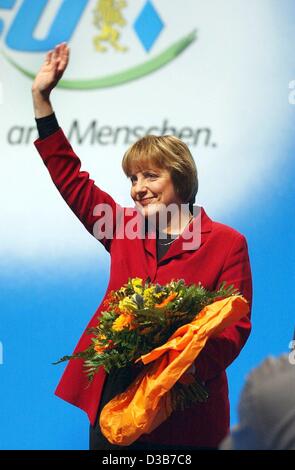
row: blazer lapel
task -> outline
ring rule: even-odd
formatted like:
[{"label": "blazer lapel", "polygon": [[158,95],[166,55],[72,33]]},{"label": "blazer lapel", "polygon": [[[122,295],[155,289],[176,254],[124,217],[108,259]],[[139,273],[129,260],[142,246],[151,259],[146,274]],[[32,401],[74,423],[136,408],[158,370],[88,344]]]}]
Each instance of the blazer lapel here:
[{"label": "blazer lapel", "polygon": [[[203,244],[206,238],[207,234],[212,231],[212,221],[207,215],[203,207],[194,206],[194,213],[193,211],[194,218],[190,224],[186,228],[182,234],[172,243],[165,255],[161,258],[160,263],[170,258],[175,257],[187,251],[194,251],[200,248]],[[156,240],[152,240],[156,246]]]}]

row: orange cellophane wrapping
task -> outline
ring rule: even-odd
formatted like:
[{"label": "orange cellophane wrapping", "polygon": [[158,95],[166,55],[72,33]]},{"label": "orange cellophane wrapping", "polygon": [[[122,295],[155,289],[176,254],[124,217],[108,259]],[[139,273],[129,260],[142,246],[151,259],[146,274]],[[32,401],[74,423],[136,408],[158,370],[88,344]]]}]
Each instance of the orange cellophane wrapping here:
[{"label": "orange cellophane wrapping", "polygon": [[249,304],[244,297],[236,295],[215,302],[207,306],[197,315],[195,320],[178,328],[166,343],[154,349],[149,353],[137,360],[142,361],[145,365],[149,364],[129,387],[126,391],[118,395],[105,405],[100,416],[100,426],[103,433],[110,443],[126,446],[131,444],[143,434],[151,432],[170,416],[172,409],[169,391],[192,364],[204,347],[209,337],[218,335],[223,329],[235,323],[249,312]]}]

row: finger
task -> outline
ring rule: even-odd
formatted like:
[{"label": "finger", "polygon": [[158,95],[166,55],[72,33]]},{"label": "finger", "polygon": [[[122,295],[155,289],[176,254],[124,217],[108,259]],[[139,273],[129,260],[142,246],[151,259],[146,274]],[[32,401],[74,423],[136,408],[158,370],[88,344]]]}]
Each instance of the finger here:
[{"label": "finger", "polygon": [[59,56],[60,53],[62,48],[62,44],[58,44],[55,48],[56,51]]},{"label": "finger", "polygon": [[55,47],[52,53],[52,61],[55,62],[56,62],[58,56],[57,49],[56,47]]},{"label": "finger", "polygon": [[68,55],[69,53],[69,48],[67,44],[68,43],[62,43],[60,46],[60,51],[61,55]]},{"label": "finger", "polygon": [[61,57],[63,55],[64,51],[64,47],[63,43],[56,45],[54,49],[55,53],[57,57]]},{"label": "finger", "polygon": [[61,55],[62,54],[65,47],[67,47],[65,42],[63,43],[59,43],[59,44],[55,46],[55,48],[57,55]]},{"label": "finger", "polygon": [[69,50],[68,48],[64,50],[61,56],[61,63],[64,68],[66,67],[69,61]]},{"label": "finger", "polygon": [[52,58],[53,52],[52,50],[50,51],[46,54],[45,61],[46,65],[50,65]]},{"label": "finger", "polygon": [[57,64],[56,71],[57,75],[58,73],[59,78],[61,78],[61,76],[62,76],[65,69],[65,68],[59,61]]},{"label": "finger", "polygon": [[69,48],[66,46],[68,45],[64,45],[61,50],[60,52],[58,69],[60,70],[58,71],[64,71],[69,61]]}]

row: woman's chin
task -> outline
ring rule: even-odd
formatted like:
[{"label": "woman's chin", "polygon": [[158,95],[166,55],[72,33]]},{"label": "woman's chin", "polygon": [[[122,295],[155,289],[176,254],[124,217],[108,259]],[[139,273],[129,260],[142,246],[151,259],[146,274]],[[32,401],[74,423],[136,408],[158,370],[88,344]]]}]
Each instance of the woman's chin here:
[{"label": "woman's chin", "polygon": [[151,203],[143,206],[138,205],[138,208],[144,217],[149,218],[150,216],[150,218],[154,217],[162,211],[165,210],[165,205],[163,208],[163,204],[155,203]]}]

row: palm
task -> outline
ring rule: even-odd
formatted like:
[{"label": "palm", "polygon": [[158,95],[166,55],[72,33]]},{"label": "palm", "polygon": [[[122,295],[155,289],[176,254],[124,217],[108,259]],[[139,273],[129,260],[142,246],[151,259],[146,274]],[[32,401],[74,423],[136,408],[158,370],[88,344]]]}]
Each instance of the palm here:
[{"label": "palm", "polygon": [[69,58],[69,49],[67,45],[63,43],[63,44],[56,46],[54,50],[47,53],[45,60],[36,76],[33,84],[33,88],[43,94],[49,94],[54,87],[55,87],[62,76],[68,64]]}]

